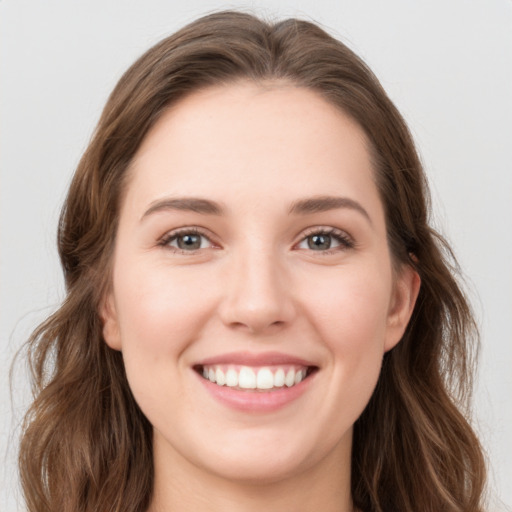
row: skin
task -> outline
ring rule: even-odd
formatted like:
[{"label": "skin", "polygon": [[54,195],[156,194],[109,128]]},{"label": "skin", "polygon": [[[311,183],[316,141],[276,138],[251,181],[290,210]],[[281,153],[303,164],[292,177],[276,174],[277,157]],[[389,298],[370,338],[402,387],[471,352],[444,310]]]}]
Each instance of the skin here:
[{"label": "skin", "polygon": [[[211,511],[347,511],[352,510],[350,494],[350,455],[353,425],[370,398],[378,378],[383,354],[398,344],[412,312],[420,284],[418,275],[408,266],[394,273],[387,241],[383,207],[374,180],[365,135],[355,122],[311,91],[281,83],[262,85],[240,83],[195,92],[166,112],[145,139],[131,167],[130,178],[121,211],[113,265],[112,288],[103,305],[104,337],[109,346],[122,352],[131,389],[141,409],[154,427],[155,491],[150,511],[206,510]],[[318,369],[300,397],[278,410],[266,413],[234,410],[213,398],[192,368],[199,360],[235,351],[257,354],[275,351],[311,361]],[[182,197],[203,198],[220,204],[223,215],[154,207],[158,201]],[[329,196],[345,197],[356,203],[318,212],[289,213],[291,206],[300,200]],[[180,249],[172,231],[181,228],[199,230],[205,235],[198,250]],[[331,235],[330,250],[311,249],[312,233],[333,229],[349,241],[348,245]]]}]

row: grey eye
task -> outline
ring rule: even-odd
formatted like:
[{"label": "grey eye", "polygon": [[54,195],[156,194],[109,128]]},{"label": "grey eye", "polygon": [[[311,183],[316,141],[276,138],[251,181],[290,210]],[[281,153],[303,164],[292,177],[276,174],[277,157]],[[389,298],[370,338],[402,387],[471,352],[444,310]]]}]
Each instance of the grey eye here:
[{"label": "grey eye", "polygon": [[184,231],[170,235],[162,240],[161,245],[166,246],[186,252],[192,252],[212,245],[208,237],[199,233],[192,231],[188,232]]},{"label": "grey eye", "polygon": [[331,248],[332,242],[332,236],[325,234],[315,234],[307,237],[307,244],[309,249],[316,250],[326,250]]},{"label": "grey eye", "polygon": [[175,238],[176,244],[179,249],[186,250],[195,250],[200,249],[202,245],[202,241],[203,237],[197,234],[193,234],[188,234],[179,235]]},{"label": "grey eye", "polygon": [[328,254],[333,250],[337,250],[350,249],[354,247],[353,243],[346,234],[338,230],[324,228],[317,231],[306,234],[297,247],[299,249],[303,249]]}]

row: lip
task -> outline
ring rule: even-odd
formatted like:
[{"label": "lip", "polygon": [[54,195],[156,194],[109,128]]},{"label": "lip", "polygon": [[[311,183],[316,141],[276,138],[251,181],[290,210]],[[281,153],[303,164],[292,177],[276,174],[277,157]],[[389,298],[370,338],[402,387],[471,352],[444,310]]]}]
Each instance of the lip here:
[{"label": "lip", "polygon": [[218,385],[213,383],[194,372],[197,378],[214,399],[224,405],[242,412],[265,413],[273,412],[285,407],[299,398],[310,386],[315,377],[314,373],[300,383],[289,388],[282,388],[268,392],[252,390],[240,390]]},{"label": "lip", "polygon": [[314,362],[290,355],[278,352],[250,353],[252,352],[232,352],[205,359],[197,362],[192,366],[201,366],[227,364],[256,367],[257,366],[267,366],[290,365],[310,367],[318,367]]},{"label": "lip", "polygon": [[216,365],[240,365],[253,367],[266,366],[291,365],[309,367],[318,370],[318,366],[311,362],[291,355],[275,352],[269,352],[258,354],[246,352],[233,352],[201,360],[193,365],[195,376],[214,399],[221,404],[237,411],[248,413],[271,413],[286,407],[301,397],[314,382],[317,371],[312,372],[301,382],[291,387],[285,387],[268,391],[254,390],[242,390],[225,386],[221,386],[211,382],[200,375],[196,370],[199,366]]}]

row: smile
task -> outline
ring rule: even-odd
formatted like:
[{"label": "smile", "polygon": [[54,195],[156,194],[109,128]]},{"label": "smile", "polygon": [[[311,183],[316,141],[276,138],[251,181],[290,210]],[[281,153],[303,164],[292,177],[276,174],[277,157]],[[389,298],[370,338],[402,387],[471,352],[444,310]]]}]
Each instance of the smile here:
[{"label": "smile", "polygon": [[314,367],[289,365],[254,367],[246,366],[213,364],[196,367],[196,370],[202,377],[219,386],[224,386],[240,390],[271,391],[285,387],[290,388],[299,384],[313,372]]},{"label": "smile", "polygon": [[233,410],[245,413],[252,413],[264,414],[276,412],[298,400],[312,387],[320,368],[312,361],[288,354],[276,352],[255,353],[243,352],[231,352],[211,357],[197,362],[192,368],[202,386],[215,401]]}]

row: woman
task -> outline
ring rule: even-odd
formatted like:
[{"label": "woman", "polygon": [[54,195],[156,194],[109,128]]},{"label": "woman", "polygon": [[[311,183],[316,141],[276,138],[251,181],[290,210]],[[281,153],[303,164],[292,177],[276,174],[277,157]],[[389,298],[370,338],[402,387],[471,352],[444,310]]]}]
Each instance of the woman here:
[{"label": "woman", "polygon": [[454,278],[450,249],[428,225],[428,190],[407,126],[369,69],[350,50],[310,23],[294,20],[270,24],[244,13],[224,12],[204,17],[153,47],[124,74],[108,101],[93,139],[78,166],[61,218],[58,243],[69,294],[61,309],[36,330],[29,345],[36,386],[36,399],[26,419],[19,460],[28,510],[90,511],[243,510],[482,511],[484,467],[480,446],[464,415],[470,388],[472,338],[476,329],[467,303]]}]

